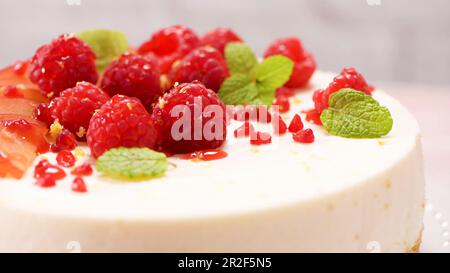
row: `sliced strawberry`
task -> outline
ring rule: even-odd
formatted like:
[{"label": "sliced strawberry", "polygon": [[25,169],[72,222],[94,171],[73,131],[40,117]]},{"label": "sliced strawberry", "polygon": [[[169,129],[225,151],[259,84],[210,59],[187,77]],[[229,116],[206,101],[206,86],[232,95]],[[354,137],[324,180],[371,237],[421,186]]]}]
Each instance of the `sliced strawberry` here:
[{"label": "sliced strawberry", "polygon": [[29,117],[13,115],[0,115],[0,177],[6,177],[21,178],[25,172],[31,165],[37,154],[48,151],[48,144],[46,138],[47,128],[41,123]]},{"label": "sliced strawberry", "polygon": [[0,128],[0,177],[6,177],[21,178],[25,172],[31,165],[36,156],[36,146],[23,139],[19,137],[15,134],[9,131],[5,128]]},{"label": "sliced strawberry", "polygon": [[20,66],[16,65],[7,67],[0,70],[0,97],[9,97],[5,93],[8,87],[14,87],[22,94],[24,98],[35,101],[40,102],[45,102],[49,100],[42,96],[40,92],[38,87],[35,85],[28,79],[26,71],[27,63],[24,63]]},{"label": "sliced strawberry", "polygon": [[6,128],[8,131],[17,135],[22,139],[36,146],[36,151],[39,153],[43,153],[49,151],[49,145],[46,136],[48,131],[47,127],[43,123],[36,120],[32,118],[20,116],[8,115],[0,115],[0,128]]},{"label": "sliced strawberry", "polygon": [[37,108],[38,104],[38,103],[27,99],[19,98],[10,98],[0,97],[0,115],[16,115],[28,117],[33,117],[35,109]]}]

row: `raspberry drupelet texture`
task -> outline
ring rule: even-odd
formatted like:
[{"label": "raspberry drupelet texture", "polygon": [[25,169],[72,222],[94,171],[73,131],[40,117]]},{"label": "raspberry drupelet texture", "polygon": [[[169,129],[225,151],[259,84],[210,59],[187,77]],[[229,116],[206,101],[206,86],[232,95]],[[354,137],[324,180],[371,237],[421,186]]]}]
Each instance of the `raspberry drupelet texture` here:
[{"label": "raspberry drupelet texture", "polygon": [[58,119],[59,123],[81,139],[83,139],[93,113],[109,100],[109,96],[98,87],[88,82],[79,82],[75,87],[67,89],[61,92],[59,96],[53,99],[48,106],[53,119]]},{"label": "raspberry drupelet texture", "polygon": [[195,80],[197,80],[204,84],[206,87],[216,92],[218,92],[223,82],[228,76],[229,74],[226,62],[221,53],[216,49],[210,46],[206,46],[195,49],[187,55],[178,63],[173,66],[169,74],[169,78],[172,84],[177,83],[189,83]]},{"label": "raspberry drupelet texture", "polygon": [[240,42],[243,40],[237,34],[230,29],[229,28],[219,27],[221,28],[216,28],[210,31],[204,35],[201,39],[201,44],[206,46],[207,45],[214,47],[216,49],[223,54],[225,49],[226,45],[231,42]]},{"label": "raspberry drupelet texture", "polygon": [[200,40],[196,34],[190,29],[184,26],[178,25],[162,29],[153,34],[148,41],[144,42],[138,49],[138,54],[150,54],[157,57],[159,62],[160,68],[162,73],[167,73],[170,69],[173,63],[181,58],[200,45]]},{"label": "raspberry drupelet texture", "polygon": [[[226,111],[224,103],[219,99],[215,92],[207,88],[202,84],[197,81],[192,83],[184,83],[176,86],[163,96],[153,110],[152,118],[160,134],[159,144],[163,151],[174,153],[186,153],[208,149],[213,149],[221,146],[224,142],[226,138]],[[180,124],[186,124],[180,128]]]},{"label": "raspberry drupelet texture", "polygon": [[328,108],[328,100],[331,94],[335,93],[344,88],[351,88],[363,92],[370,96],[374,89],[374,87],[368,84],[362,74],[360,74],[355,68],[345,67],[338,76],[336,76],[326,89],[314,91],[313,100],[315,104],[316,111],[320,114],[324,109]]},{"label": "raspberry drupelet texture", "polygon": [[316,63],[314,58],[309,52],[304,49],[300,40],[294,37],[285,38],[279,39],[272,43],[266,51],[264,55],[265,58],[275,55],[282,55],[287,57],[291,59],[294,63],[294,68],[291,76],[289,80],[285,85],[287,87],[294,88],[298,88],[306,86],[314,73],[316,69]]},{"label": "raspberry drupelet texture", "polygon": [[58,96],[61,91],[75,86],[77,82],[83,81],[90,82],[95,84],[98,79],[98,75],[95,64],[96,56],[90,47],[78,38],[70,34],[64,34],[55,39],[49,44],[43,46],[38,49],[32,59],[30,66],[30,80],[39,86],[43,95],[47,97],[51,97]]},{"label": "raspberry drupelet texture", "polygon": [[147,109],[151,109],[153,103],[157,101],[158,97],[162,95],[163,91],[160,85],[160,73],[155,60],[148,56],[137,55],[129,53],[125,53],[121,57],[110,64],[105,71],[100,85],[103,90],[112,96],[119,94],[140,99],[142,103]]},{"label": "raspberry drupelet texture", "polygon": [[157,137],[157,132],[150,116],[142,104],[138,99],[120,95],[115,95],[96,112],[91,119],[87,133],[87,142],[93,156],[97,157],[101,156],[104,152],[112,148],[121,147],[146,147],[154,149]]}]

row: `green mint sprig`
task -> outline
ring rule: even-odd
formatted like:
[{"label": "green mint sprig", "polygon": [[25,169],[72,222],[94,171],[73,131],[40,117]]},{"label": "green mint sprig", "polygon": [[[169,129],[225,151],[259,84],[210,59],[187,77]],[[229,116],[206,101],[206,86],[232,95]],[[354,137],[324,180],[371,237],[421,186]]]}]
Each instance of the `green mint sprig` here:
[{"label": "green mint sprig", "polygon": [[275,90],[285,84],[291,76],[294,65],[293,61],[286,57],[279,55],[268,57],[259,64],[253,50],[245,44],[237,42],[228,44],[225,49],[225,57],[231,76],[224,81],[218,93],[219,96],[225,104],[236,105],[263,105],[270,106],[275,98]]},{"label": "green mint sprig", "polygon": [[90,46],[96,55],[96,63],[97,69],[101,72],[117,57],[129,49],[129,44],[126,36],[121,32],[112,30],[102,29],[96,30],[89,30],[78,34],[78,37]]},{"label": "green mint sprig", "polygon": [[119,148],[114,148],[109,150],[97,159],[96,164],[96,169],[104,175],[123,180],[143,180],[158,177],[164,174],[168,165],[167,157],[162,153],[156,152],[147,148],[127,148],[121,147]]},{"label": "green mint sprig", "polygon": [[393,120],[390,112],[387,108],[380,105],[374,98],[359,91],[347,88],[332,94],[329,99],[329,107],[323,111],[320,117],[324,127],[330,134],[347,138],[378,138],[386,135],[391,131],[393,124]]}]

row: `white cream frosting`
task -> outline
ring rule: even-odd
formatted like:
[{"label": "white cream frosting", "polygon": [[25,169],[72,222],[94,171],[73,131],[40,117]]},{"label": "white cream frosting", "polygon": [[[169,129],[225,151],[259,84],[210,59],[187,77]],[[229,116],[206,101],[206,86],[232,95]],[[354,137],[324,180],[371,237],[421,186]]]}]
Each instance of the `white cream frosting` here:
[{"label": "white cream frosting", "polygon": [[[324,251],[367,252],[372,245],[381,251],[402,252],[412,247],[420,236],[424,206],[424,183],[419,126],[409,112],[395,100],[381,91],[374,91],[374,97],[391,111],[395,125],[387,137],[379,139],[347,139],[328,135],[322,127],[305,122],[305,126],[313,129],[317,140],[311,144],[296,144],[289,133],[281,137],[273,137],[273,143],[265,146],[251,146],[248,138],[234,139],[232,130],[240,124],[234,120],[229,128],[228,139],[224,149],[229,155],[220,161],[194,162],[171,157],[169,161],[174,164],[163,177],[143,182],[114,181],[96,174],[85,178],[89,192],[84,195],[70,191],[72,176],[67,177],[54,188],[43,189],[33,185],[32,170],[21,181],[2,179],[0,183],[0,251],[49,251],[64,252],[73,241],[84,251],[148,251],[152,252],[193,251],[319,252]],[[284,116],[287,123],[295,113],[312,108],[312,91],[327,85],[332,80],[333,74],[318,72],[314,76],[310,87],[291,100],[291,111]],[[271,125],[255,124],[257,129],[271,131]],[[52,155],[43,155],[53,160]],[[88,155],[78,162],[87,160]]]}]

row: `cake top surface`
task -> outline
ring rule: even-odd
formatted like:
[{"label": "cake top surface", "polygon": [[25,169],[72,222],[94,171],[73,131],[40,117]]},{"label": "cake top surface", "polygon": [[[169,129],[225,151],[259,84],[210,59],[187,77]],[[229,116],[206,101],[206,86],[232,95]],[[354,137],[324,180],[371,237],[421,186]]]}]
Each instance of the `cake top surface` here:
[{"label": "cake top surface", "polygon": [[[361,186],[376,177],[384,178],[384,174],[393,166],[404,158],[417,144],[417,139],[420,135],[420,130],[415,120],[409,112],[393,98],[382,91],[376,90],[372,95],[382,105],[388,107],[391,112],[394,122],[392,130],[386,137],[379,139],[348,139],[329,135],[321,126],[305,123],[305,127],[314,129],[315,143],[310,145],[294,143],[290,134],[279,137],[273,137],[271,145],[257,146],[249,145],[249,139],[228,137],[223,149],[229,155],[221,160],[195,162],[174,157],[169,157],[170,167],[164,176],[143,182],[126,182],[110,179],[96,172],[86,180],[90,191],[86,194],[75,194],[68,190],[73,176],[69,176],[58,182],[58,187],[44,190],[34,186],[33,169],[28,170],[24,178],[19,181],[11,179],[3,179],[0,185],[0,204],[19,210],[33,210],[51,215],[66,217],[88,217],[115,220],[130,219],[150,221],[202,217],[221,217],[228,214],[253,212],[263,209],[280,207],[300,202],[307,206],[309,202],[325,200],[326,196],[337,195],[344,191]],[[311,99],[313,90],[324,87],[333,79],[334,73],[316,72],[311,80],[309,87],[301,91],[291,99],[291,110],[282,116],[288,122],[295,114],[313,108]],[[227,128],[230,134],[241,124],[233,120]],[[270,125],[257,123],[254,127],[269,131],[273,130]],[[37,158],[36,162],[43,158],[53,158],[54,154],[47,153]],[[86,159],[89,155],[89,149],[85,147]]]}]

